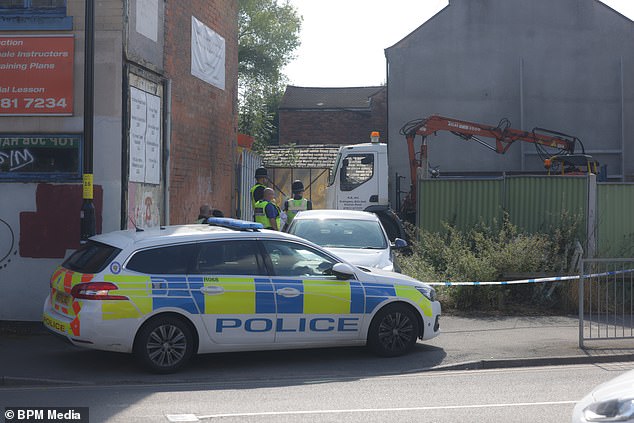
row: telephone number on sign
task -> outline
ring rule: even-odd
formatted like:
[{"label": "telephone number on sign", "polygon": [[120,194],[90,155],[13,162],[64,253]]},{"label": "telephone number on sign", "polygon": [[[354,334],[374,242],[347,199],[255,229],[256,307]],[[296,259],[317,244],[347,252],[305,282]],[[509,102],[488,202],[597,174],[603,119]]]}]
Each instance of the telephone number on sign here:
[{"label": "telephone number on sign", "polygon": [[0,98],[0,109],[44,109],[67,108],[67,103],[66,98]]}]

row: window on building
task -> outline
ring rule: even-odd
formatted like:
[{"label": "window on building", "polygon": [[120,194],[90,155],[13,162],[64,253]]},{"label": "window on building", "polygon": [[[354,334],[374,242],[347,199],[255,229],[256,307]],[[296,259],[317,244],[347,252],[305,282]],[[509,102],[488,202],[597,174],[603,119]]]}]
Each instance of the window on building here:
[{"label": "window on building", "polygon": [[3,28],[7,30],[15,29],[40,30],[72,30],[72,17],[66,16],[66,0],[0,0],[0,22]]},{"label": "window on building", "polygon": [[12,180],[19,181],[29,180],[34,181],[72,181],[81,179],[81,136],[76,134],[60,135],[52,135],[0,134],[0,181]]},{"label": "window on building", "polygon": [[0,13],[7,14],[13,13],[48,14],[52,13],[57,14],[66,14],[66,0],[0,0]]}]

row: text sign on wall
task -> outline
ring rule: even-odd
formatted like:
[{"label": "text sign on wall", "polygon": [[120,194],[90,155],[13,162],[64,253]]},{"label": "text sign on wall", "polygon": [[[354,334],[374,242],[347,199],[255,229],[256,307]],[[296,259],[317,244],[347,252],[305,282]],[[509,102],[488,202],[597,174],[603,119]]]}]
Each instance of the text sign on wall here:
[{"label": "text sign on wall", "polygon": [[0,36],[0,115],[73,115],[73,84],[74,38],[71,34],[60,36]]},{"label": "text sign on wall", "polygon": [[160,184],[161,156],[161,98],[131,86],[130,91],[130,130],[129,134],[130,144],[129,173],[129,181],[153,184]]}]

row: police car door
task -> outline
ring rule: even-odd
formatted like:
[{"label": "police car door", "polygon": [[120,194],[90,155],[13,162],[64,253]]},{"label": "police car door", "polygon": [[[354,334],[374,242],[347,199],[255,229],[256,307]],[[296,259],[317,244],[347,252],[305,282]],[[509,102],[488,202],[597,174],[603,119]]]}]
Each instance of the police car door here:
[{"label": "police car door", "polygon": [[196,300],[202,315],[206,329],[213,342],[225,344],[249,344],[260,345],[274,342],[275,301],[271,283],[266,271],[257,241],[248,239],[211,241],[200,244],[195,267],[195,275],[190,276],[190,285],[195,293],[196,283],[200,294]]},{"label": "police car door", "polygon": [[277,309],[276,331],[275,343],[299,343],[306,345],[313,343],[319,344],[350,340],[359,338],[362,324],[364,305],[364,292],[360,282],[352,280],[339,280],[328,272],[337,261],[322,252],[304,244],[290,241],[274,240],[262,240],[266,253],[267,264],[271,269],[271,278],[275,294]]}]

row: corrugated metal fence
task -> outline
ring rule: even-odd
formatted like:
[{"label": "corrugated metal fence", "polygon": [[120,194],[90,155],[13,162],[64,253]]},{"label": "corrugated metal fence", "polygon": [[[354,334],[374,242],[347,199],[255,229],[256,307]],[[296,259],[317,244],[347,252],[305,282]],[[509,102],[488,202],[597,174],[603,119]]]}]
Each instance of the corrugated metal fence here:
[{"label": "corrugated metal fence", "polygon": [[236,217],[247,220],[253,220],[253,208],[250,199],[250,189],[255,183],[254,175],[257,168],[261,166],[262,162],[261,158],[253,152],[247,149],[241,149],[239,163],[236,164],[236,174],[238,191],[236,194]]},{"label": "corrugated metal fence", "polygon": [[598,236],[598,250],[601,257],[634,257],[634,220],[633,216],[634,210],[634,183],[598,183],[597,196],[598,202],[596,223]]},{"label": "corrugated metal fence", "polygon": [[494,221],[500,222],[504,211],[508,212],[511,222],[527,232],[547,232],[552,226],[560,223],[562,218],[577,219],[581,221],[579,236],[586,251],[595,251],[595,257],[631,257],[634,252],[634,221],[631,217],[634,206],[634,183],[596,183],[596,179],[585,176],[507,176],[493,179],[419,179],[417,198],[419,202],[418,207],[417,226],[428,231],[441,232],[443,221],[462,229],[467,229],[479,223],[493,225]]}]

